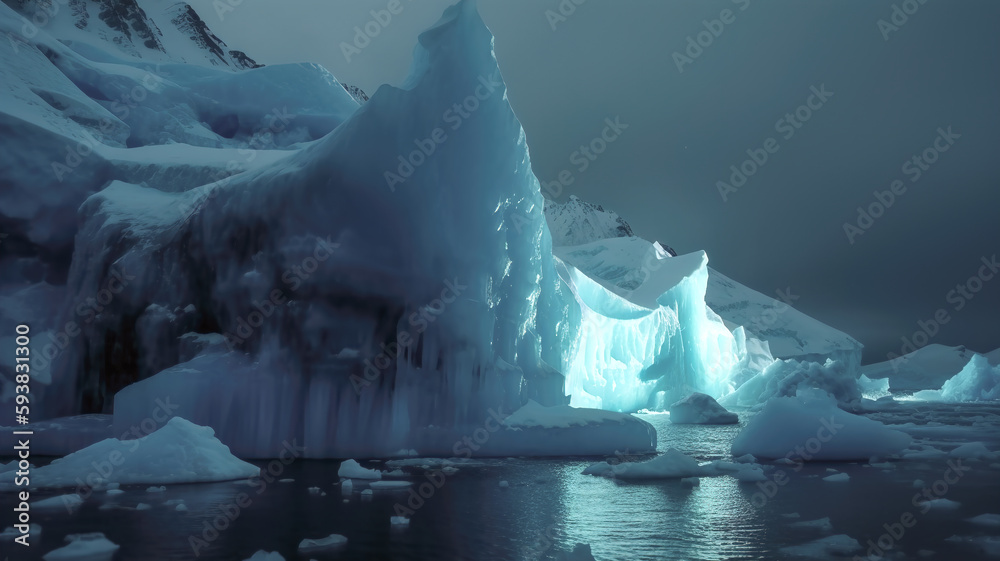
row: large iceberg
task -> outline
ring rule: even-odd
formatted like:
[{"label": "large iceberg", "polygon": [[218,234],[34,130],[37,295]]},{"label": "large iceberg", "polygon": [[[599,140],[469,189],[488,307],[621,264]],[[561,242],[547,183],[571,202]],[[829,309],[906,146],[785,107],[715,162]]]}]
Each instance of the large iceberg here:
[{"label": "large iceberg", "polygon": [[[560,408],[571,404],[582,418],[594,418],[580,407],[624,412],[665,407],[693,391],[722,397],[772,361],[768,343],[705,304],[714,278],[704,251],[681,255],[639,238],[616,216],[579,226],[578,209],[564,214],[554,249],[538,181],[532,173],[525,135],[509,104],[493,50],[493,39],[471,0],[463,0],[420,37],[411,72],[402,87],[383,86],[362,105],[330,74],[314,64],[260,67],[235,50],[205,60],[174,35],[149,39],[160,47],[109,52],[100,42],[76,41],[72,23],[60,22],[15,46],[25,56],[0,58],[39,69],[4,68],[0,132],[18,130],[18,144],[1,153],[0,218],[15,225],[0,257],[0,328],[11,334],[26,291],[47,296],[29,315],[39,315],[36,413],[46,417],[113,412],[114,433],[148,419],[158,399],[170,399],[184,418],[213,428],[220,439],[243,457],[272,457],[296,441],[313,457],[373,457],[416,448],[423,454],[446,454],[494,420],[527,407]],[[503,424],[478,454],[542,453],[541,441],[563,452],[610,453],[614,435],[636,451],[656,447],[648,424],[617,417],[566,427],[519,427]],[[14,399],[6,369],[0,403]],[[117,98],[135,102],[128,112],[118,111]],[[189,13],[183,29],[201,29]],[[68,144],[72,160],[57,160]],[[185,55],[167,55],[176,44]]]}]

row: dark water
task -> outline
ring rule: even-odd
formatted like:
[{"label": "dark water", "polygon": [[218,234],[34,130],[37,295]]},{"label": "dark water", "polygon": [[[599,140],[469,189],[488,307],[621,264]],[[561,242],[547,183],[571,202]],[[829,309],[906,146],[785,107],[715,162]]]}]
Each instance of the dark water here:
[{"label": "dark water", "polygon": [[[242,560],[261,549],[280,552],[286,559],[459,560],[549,560],[578,543],[589,543],[597,560],[750,559],[795,558],[780,550],[833,534],[846,534],[864,544],[880,539],[884,524],[898,521],[903,513],[911,512],[917,521],[888,551],[884,559],[992,559],[971,546],[945,541],[950,536],[1000,535],[1000,528],[976,527],[964,519],[987,512],[1000,512],[1000,460],[977,461],[944,496],[961,504],[956,510],[923,513],[911,504],[916,478],[931,484],[944,476],[945,461],[900,461],[888,470],[852,463],[808,465],[797,473],[785,468],[791,480],[765,502],[757,484],[740,482],[731,477],[702,478],[700,486],[692,488],[671,480],[631,485],[580,474],[593,458],[499,459],[463,468],[440,483],[420,505],[408,491],[376,491],[370,500],[361,499],[362,482],[357,481],[349,498],[341,495],[335,462],[302,460],[285,467],[271,482],[171,485],[165,493],[146,493],[144,485],[112,498],[98,493],[72,515],[64,511],[36,513],[33,521],[44,526],[41,538],[26,556],[22,546],[0,544],[11,559],[35,559],[61,545],[65,534],[99,531],[121,547],[114,560]],[[911,410],[874,416],[892,424],[914,419],[923,426],[922,441],[949,450],[959,439],[984,441],[992,450],[1000,449],[1000,405]],[[661,450],[672,447],[703,460],[727,459],[729,446],[740,427],[671,426],[665,415],[642,416],[657,426]],[[325,537],[333,532],[349,537],[348,545],[330,556],[298,556],[296,548],[301,539]],[[413,508],[410,526],[393,530],[389,520],[397,508]],[[791,522],[829,517],[834,530],[792,527]],[[850,474],[849,483],[831,483],[822,481],[829,467]],[[151,505],[149,510],[98,510],[105,501],[132,507],[141,502]],[[179,512],[164,502],[182,498],[189,511]],[[428,481],[417,467],[412,478],[415,488]],[[227,528],[215,534],[204,529],[214,521]],[[206,540],[195,556],[193,538]],[[320,487],[327,496],[310,494],[310,486]],[[294,483],[278,483],[277,478],[294,478]],[[242,492],[245,506],[234,509]],[[798,512],[799,519],[782,516]]]}]

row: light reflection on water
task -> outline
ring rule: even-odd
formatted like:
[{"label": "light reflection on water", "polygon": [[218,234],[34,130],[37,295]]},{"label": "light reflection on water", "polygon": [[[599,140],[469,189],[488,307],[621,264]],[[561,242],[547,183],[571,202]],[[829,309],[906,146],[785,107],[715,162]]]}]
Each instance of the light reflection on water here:
[{"label": "light reflection on water", "polygon": [[[199,556],[197,560],[240,561],[259,549],[280,552],[286,560],[309,559],[296,554],[300,539],[339,533],[350,538],[347,547],[329,559],[517,561],[554,560],[559,550],[568,550],[578,543],[589,543],[597,560],[663,560],[784,559],[781,548],[805,543],[827,535],[815,529],[791,527],[787,514],[798,513],[801,521],[830,517],[835,534],[846,534],[862,543],[879,537],[883,523],[898,519],[910,506],[914,480],[935,481],[945,469],[944,461],[905,461],[886,471],[856,463],[806,465],[760,509],[750,502],[758,486],[726,477],[703,478],[694,489],[674,480],[630,484],[580,474],[595,458],[488,460],[478,467],[463,467],[415,511],[409,528],[394,531],[388,523],[398,504],[407,504],[408,492],[376,492],[370,502],[359,497],[364,485],[358,481],[346,504],[339,491],[336,462],[302,461],[292,464],[282,476],[296,479],[290,484],[270,483],[266,490],[237,483],[168,486],[167,493],[149,494],[141,485],[113,498],[99,494],[74,515],[58,512],[35,515],[43,529],[42,542],[29,553],[13,551],[10,559],[35,559],[61,545],[65,534],[100,531],[122,546],[116,561],[193,559],[189,536],[202,534],[205,525],[244,492],[252,502]],[[985,556],[945,541],[951,535],[998,535],[998,529],[972,527],[965,519],[984,513],[1000,511],[1000,470],[983,461],[948,492],[947,498],[962,503],[956,512],[919,514],[917,530],[910,532],[900,544],[904,559],[915,558],[920,549],[936,552],[920,560],[981,559]],[[920,411],[872,415],[889,423],[915,420],[926,425],[914,430],[941,448],[949,426],[959,425],[966,440],[983,440],[992,449],[1000,448],[1000,405],[974,405],[960,411],[947,407],[922,407]],[[729,445],[741,427],[671,426],[666,415],[642,416],[658,429],[660,451],[673,447],[702,461],[729,458]],[[129,507],[141,502],[152,504],[152,510],[98,510],[98,504],[111,501]],[[829,468],[850,474],[850,481],[841,485],[822,481]],[[164,502],[183,498],[189,511],[178,512]],[[308,493],[313,485],[325,490],[326,497]],[[419,474],[412,479],[418,486],[423,480]]]}]

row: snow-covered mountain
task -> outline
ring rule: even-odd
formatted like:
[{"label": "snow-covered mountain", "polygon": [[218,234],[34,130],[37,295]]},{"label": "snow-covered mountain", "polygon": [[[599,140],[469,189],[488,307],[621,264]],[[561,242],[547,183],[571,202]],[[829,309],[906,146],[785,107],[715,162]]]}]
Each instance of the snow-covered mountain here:
[{"label": "snow-covered mountain", "polygon": [[259,67],[257,63],[243,52],[231,49],[211,31],[195,10],[185,2],[173,0],[152,0],[142,2],[142,7],[134,0],[3,0],[6,4],[17,12],[23,24],[19,30],[7,33],[16,40],[19,34],[22,39],[32,37],[41,30],[55,37],[74,50],[101,62],[109,62],[108,57],[125,56],[153,62],[178,62],[237,70]]},{"label": "snow-covered mountain", "polygon": [[[635,237],[629,225],[617,214],[572,196],[566,203],[547,201],[545,211],[556,254],[600,281],[609,289],[623,295],[635,295],[637,288],[662,268],[663,260],[674,254],[669,246]],[[777,358],[821,363],[828,358],[842,360],[855,373],[860,366],[862,345],[851,337],[793,308],[795,294],[777,292],[778,299],[764,295],[737,282],[709,267],[705,300],[711,309],[721,317],[732,330],[742,325],[749,336],[768,343],[771,354]]]}]

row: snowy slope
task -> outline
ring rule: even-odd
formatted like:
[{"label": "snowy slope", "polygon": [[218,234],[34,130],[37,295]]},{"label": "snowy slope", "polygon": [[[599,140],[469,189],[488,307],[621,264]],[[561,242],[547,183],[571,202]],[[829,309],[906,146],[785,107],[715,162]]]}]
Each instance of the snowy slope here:
[{"label": "snowy slope", "polygon": [[[554,251],[564,260],[577,266],[609,288],[621,294],[634,292],[638,285],[661,270],[663,259],[672,252],[659,242],[652,243],[632,235],[631,228],[615,213],[572,197],[566,204],[547,202],[546,217],[553,237]],[[849,336],[802,313],[785,303],[744,286],[709,267],[709,277],[705,299],[711,309],[725,320],[731,329],[743,325],[748,336],[767,341],[774,357],[823,363],[827,357],[844,360],[856,370],[860,363],[861,344]]]}]

